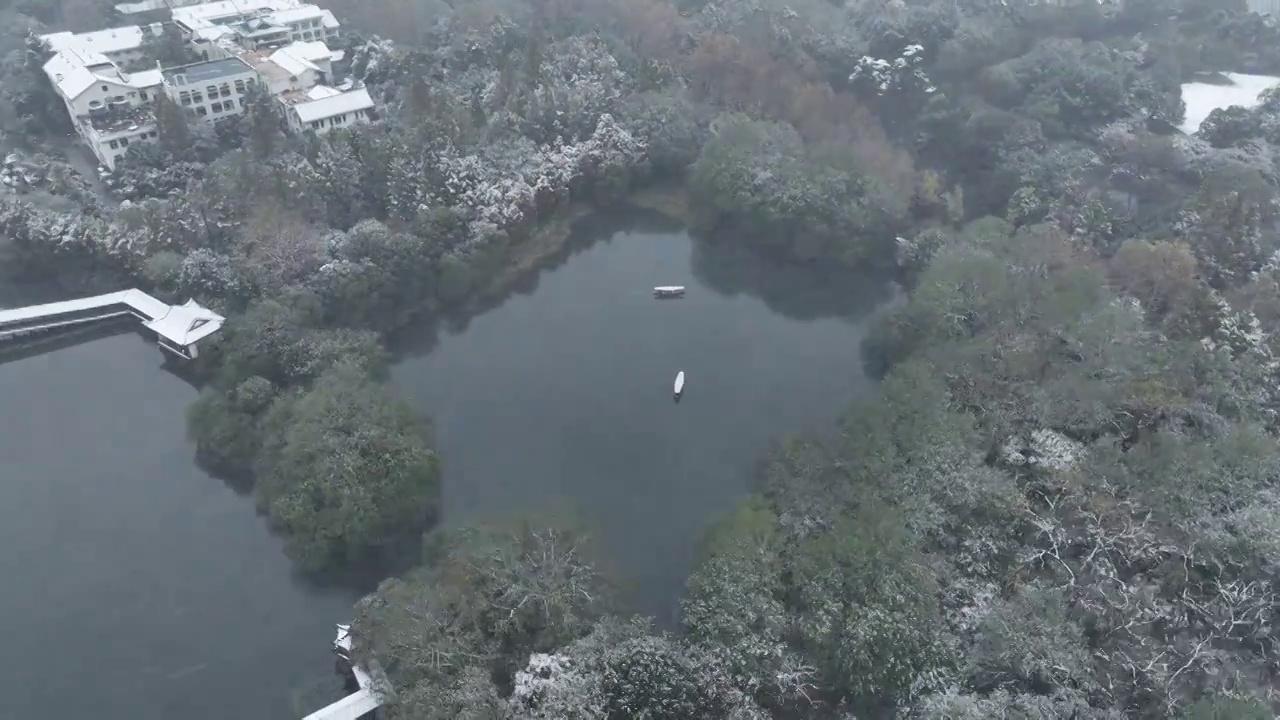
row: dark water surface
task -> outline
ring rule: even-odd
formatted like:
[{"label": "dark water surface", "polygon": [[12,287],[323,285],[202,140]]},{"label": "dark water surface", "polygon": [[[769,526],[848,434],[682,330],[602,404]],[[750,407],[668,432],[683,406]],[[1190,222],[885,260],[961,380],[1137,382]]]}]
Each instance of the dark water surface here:
[{"label": "dark water surface", "polygon": [[138,335],[128,332],[25,358],[0,357],[0,575],[0,616],[4,624],[4,662],[0,664],[0,719],[33,718],[131,720],[296,718],[341,694],[330,651],[333,623],[350,619],[352,594],[316,590],[295,579],[278,541],[269,534],[250,501],[194,467],[182,418],[197,390],[161,368],[161,350]]},{"label": "dark water surface", "polygon": [[[772,269],[752,257],[694,243],[684,233],[628,221],[633,232],[591,227],[558,266],[532,278],[518,293],[395,366],[394,381],[407,397],[433,416],[445,465],[446,522],[516,510],[576,508],[597,532],[636,609],[670,619],[700,531],[749,485],[753,463],[772,438],[830,422],[868,386],[858,353],[868,312],[884,299],[879,287]],[[162,367],[162,355],[152,342],[127,332],[51,345],[47,352],[0,355],[0,617],[6,627],[0,677],[0,718],[246,720],[297,717],[340,695],[329,649],[333,623],[349,620],[354,592],[320,589],[299,580],[249,500],[195,468],[183,416],[197,390]],[[74,297],[75,292],[0,286],[0,307]],[[661,283],[689,286],[684,300],[656,301],[650,290]],[[673,404],[671,383],[680,369],[689,377],[684,400]]]},{"label": "dark water surface", "polygon": [[[435,419],[437,443],[444,459],[445,522],[509,513],[512,509],[575,511],[599,537],[634,609],[670,621],[700,534],[751,482],[754,463],[773,438],[830,423],[872,384],[861,369],[860,350],[869,311],[885,300],[886,288],[799,272],[781,273],[752,258],[695,242],[682,232],[661,227],[625,233],[594,227],[584,232],[608,240],[588,245],[498,307],[471,320],[461,332],[443,333],[429,353],[402,361],[393,371],[394,384]],[[659,301],[651,295],[654,285],[687,285],[684,299]],[[673,403],[672,380],[681,369],[686,372],[686,393],[679,404]]]}]

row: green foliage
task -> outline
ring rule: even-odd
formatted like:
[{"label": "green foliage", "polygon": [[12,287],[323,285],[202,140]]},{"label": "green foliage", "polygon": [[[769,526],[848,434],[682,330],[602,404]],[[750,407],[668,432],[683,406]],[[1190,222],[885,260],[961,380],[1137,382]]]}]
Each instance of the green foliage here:
[{"label": "green foliage", "polygon": [[156,129],[161,148],[172,156],[178,157],[186,154],[193,145],[193,133],[183,109],[162,93],[157,96],[155,103]]},{"label": "green foliage", "polygon": [[277,388],[267,379],[254,375],[226,393],[209,387],[189,408],[187,415],[188,433],[196,443],[196,459],[209,471],[228,478],[240,480],[252,477],[253,466],[261,447],[262,439],[259,421],[276,396]]},{"label": "green foliage", "polygon": [[1268,720],[1274,716],[1272,710],[1263,702],[1253,699],[1218,698],[1201,700],[1188,709],[1184,716],[1185,720]]},{"label": "green foliage", "polygon": [[826,673],[826,686],[858,705],[873,706],[882,698],[903,696],[917,677],[940,660],[937,635],[940,620],[935,597],[938,587],[898,516],[881,508],[869,508],[836,523],[830,530],[804,540],[796,550],[790,569],[794,605],[799,617],[800,643],[806,656]]},{"label": "green foliage", "polygon": [[[1280,418],[1276,191],[1280,95],[1267,93],[1256,108],[1216,111],[1195,139],[1175,132],[1185,112],[1177,87],[1195,71],[1280,69],[1280,30],[1235,2],[1021,3],[950,2],[862,3],[625,0],[439,4],[338,2],[354,26],[398,40],[350,43],[351,70],[378,97],[381,124],[302,139],[284,137],[272,98],[252,94],[242,122],[219,130],[222,158],[171,103],[159,103],[160,149],[131,155],[116,176],[118,192],[143,202],[64,215],[23,203],[0,207],[0,235],[27,268],[84,260],[137,271],[160,292],[196,297],[229,315],[199,359],[211,382],[189,413],[199,461],[225,476],[255,475],[259,500],[304,568],[358,565],[421,529],[432,518],[440,468],[419,420],[387,393],[380,336],[441,308],[462,309],[542,248],[523,241],[570,202],[616,203],[639,178],[683,178],[698,230],[788,263],[840,268],[898,266],[911,297],[886,313],[868,341],[885,381],[826,436],[790,440],[764,462],[757,491],[710,531],[682,604],[681,635],[606,618],[602,584],[578,534],[533,525],[446,533],[423,568],[385,584],[359,607],[360,656],[383,662],[400,692],[392,718],[844,717],[1086,719],[1270,716],[1274,669],[1280,499],[1273,480]],[[43,52],[10,36],[0,79],[0,131],[34,137],[65,114],[42,75]],[[97,22],[101,3],[19,3],[41,22]],[[168,35],[147,51],[181,60]],[[27,17],[10,25],[45,32]]]},{"label": "green foliage", "polygon": [[493,671],[510,678],[531,652],[545,652],[587,635],[608,604],[605,585],[588,557],[583,536],[571,530],[538,526],[521,521],[510,527],[481,527],[446,533],[433,539],[432,565],[386,582],[357,606],[355,626],[359,656],[379,660],[397,687],[407,692],[391,710],[392,718],[432,717],[427,709],[438,695],[456,693],[474,672]]},{"label": "green foliage", "polygon": [[693,166],[688,185],[699,229],[725,236],[741,237],[759,249],[789,260],[830,262],[852,266],[885,257],[894,221],[875,200],[870,178],[849,156],[830,152],[812,158],[793,128],[788,125],[758,121],[739,115],[723,116],[713,124],[712,137]]},{"label": "green foliage", "polygon": [[309,389],[278,398],[262,421],[262,452],[259,462],[256,492],[275,526],[283,532],[290,555],[306,569],[324,569],[375,556],[407,533],[423,529],[434,514],[439,480],[439,460],[426,443],[426,428],[411,410],[372,380],[362,366],[342,361],[319,375]]},{"label": "green foliage", "polygon": [[[375,334],[365,331],[316,329],[312,326],[319,308],[308,307],[301,302],[288,306],[277,300],[267,300],[255,304],[243,315],[230,319],[209,349],[210,361],[217,364],[223,385],[230,385],[248,377],[259,376],[281,386],[292,386],[312,381],[338,363],[360,366],[369,372],[381,371],[384,361],[383,352]],[[304,295],[301,301],[314,300]]]}]

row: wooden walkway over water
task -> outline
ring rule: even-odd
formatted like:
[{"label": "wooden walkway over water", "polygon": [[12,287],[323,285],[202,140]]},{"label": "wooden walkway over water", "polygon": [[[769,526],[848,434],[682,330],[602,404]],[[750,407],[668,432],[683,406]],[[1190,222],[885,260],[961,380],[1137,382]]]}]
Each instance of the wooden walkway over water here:
[{"label": "wooden walkway over water", "polygon": [[334,648],[335,652],[347,662],[359,688],[357,691],[334,703],[306,716],[303,720],[356,720],[374,711],[383,704],[390,693],[390,687],[385,675],[380,668],[374,667],[367,671],[351,660],[352,642],[350,636],[350,626],[338,625]]},{"label": "wooden walkway over water", "polygon": [[198,342],[221,328],[226,319],[191,300],[183,305],[168,305],[140,290],[133,289],[72,300],[0,310],[0,342],[45,332],[131,316],[142,321],[144,326],[156,333],[161,348],[187,359],[196,358]]}]

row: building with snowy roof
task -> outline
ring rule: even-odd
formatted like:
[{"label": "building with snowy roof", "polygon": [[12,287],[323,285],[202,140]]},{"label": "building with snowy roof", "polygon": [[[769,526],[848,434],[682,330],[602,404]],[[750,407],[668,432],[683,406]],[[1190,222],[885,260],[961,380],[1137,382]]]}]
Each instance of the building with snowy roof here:
[{"label": "building with snowy roof", "polygon": [[58,32],[40,37],[52,55],[43,69],[63,101],[77,131],[105,167],[110,171],[133,144],[157,140],[152,103],[161,92],[181,106],[192,121],[211,123],[243,112],[246,93],[259,84],[279,100],[284,127],[294,132],[323,131],[370,121],[374,106],[367,90],[350,83],[335,86],[334,64],[344,60],[344,52],[331,50],[326,40],[336,37],[340,24],[331,12],[297,0],[218,0],[206,2],[168,1],[173,25],[203,62],[172,68],[157,67],[128,71],[146,64],[148,39],[164,37],[165,23],[120,27],[85,33]]}]

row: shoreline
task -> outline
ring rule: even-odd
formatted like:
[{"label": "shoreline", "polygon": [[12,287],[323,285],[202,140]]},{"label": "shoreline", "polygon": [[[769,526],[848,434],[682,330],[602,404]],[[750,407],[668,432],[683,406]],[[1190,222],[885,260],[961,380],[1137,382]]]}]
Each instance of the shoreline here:
[{"label": "shoreline", "polygon": [[508,257],[493,278],[482,286],[462,305],[462,312],[469,315],[477,311],[483,312],[488,304],[502,297],[516,285],[534,273],[540,272],[550,260],[565,250],[578,223],[591,216],[629,205],[661,214],[688,227],[691,214],[686,192],[682,183],[662,183],[644,186],[634,190],[618,203],[608,206],[602,206],[586,201],[572,201],[539,224],[522,240],[511,244]]}]

